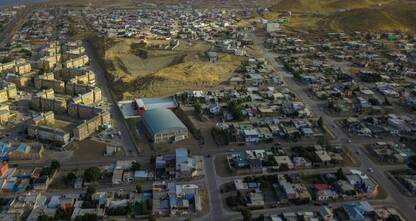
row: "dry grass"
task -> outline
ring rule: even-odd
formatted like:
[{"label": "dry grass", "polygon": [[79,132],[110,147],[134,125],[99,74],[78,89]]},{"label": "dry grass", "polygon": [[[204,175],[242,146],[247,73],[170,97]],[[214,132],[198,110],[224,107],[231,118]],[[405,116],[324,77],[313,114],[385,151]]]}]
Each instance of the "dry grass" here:
[{"label": "dry grass", "polygon": [[[197,41],[191,44],[181,41],[180,45],[174,50],[154,49],[154,46],[140,44],[137,40],[129,39],[118,39],[106,53],[106,60],[109,66],[109,71],[115,83],[114,87],[120,99],[130,99],[138,96],[147,97],[162,96],[171,95],[184,90],[202,89],[215,86],[226,80],[239,64],[240,58],[235,56],[230,55],[220,54],[219,62],[215,64],[208,62],[205,53],[210,47],[209,43]],[[156,44],[164,44],[164,42],[152,42],[152,45]]]},{"label": "dry grass", "polygon": [[374,8],[366,8],[353,10],[333,15],[326,19],[329,29],[339,31],[363,31],[388,32],[397,31],[414,33],[416,30],[416,4],[412,3],[394,3],[392,4],[387,4],[383,6]]},{"label": "dry grass", "polygon": [[337,11],[339,9],[350,9],[367,8],[381,4],[385,4],[390,2],[394,2],[396,0],[283,0],[278,3],[272,7],[272,11],[283,11],[306,12],[313,12],[328,13]]},{"label": "dry grass", "polygon": [[[310,31],[343,31],[347,32],[358,31],[389,32],[397,31],[414,33],[416,30],[416,1],[396,0],[306,0],[283,0],[271,8],[272,12],[266,17],[273,18],[279,18],[279,11],[289,11],[300,12],[300,14],[294,14],[289,20],[288,27],[296,29],[302,29]],[[319,15],[310,13],[320,13]]]}]

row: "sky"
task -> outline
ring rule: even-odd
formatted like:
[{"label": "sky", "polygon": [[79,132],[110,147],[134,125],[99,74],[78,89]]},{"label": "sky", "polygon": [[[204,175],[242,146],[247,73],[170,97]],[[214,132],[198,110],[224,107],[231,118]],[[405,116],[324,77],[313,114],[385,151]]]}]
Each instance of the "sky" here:
[{"label": "sky", "polygon": [[23,4],[39,2],[45,1],[47,0],[0,0],[0,6],[4,6]]}]

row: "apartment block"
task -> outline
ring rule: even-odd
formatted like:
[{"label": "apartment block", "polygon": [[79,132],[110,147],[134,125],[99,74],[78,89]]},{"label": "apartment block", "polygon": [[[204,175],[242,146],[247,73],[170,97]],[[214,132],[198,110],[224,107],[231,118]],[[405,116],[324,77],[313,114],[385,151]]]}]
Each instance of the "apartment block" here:
[{"label": "apartment block", "polygon": [[84,84],[91,84],[95,83],[95,73],[90,70],[67,68],[66,68],[56,71],[55,72],[55,76],[57,76],[64,81],[70,81],[75,83]]},{"label": "apartment block", "polygon": [[29,125],[27,129],[28,131],[28,135],[29,137],[36,138],[40,140],[46,140],[56,142],[61,144],[65,144],[69,142],[70,140],[70,134],[60,129],[41,125]]},{"label": "apartment block", "polygon": [[42,111],[52,111],[63,114],[67,112],[67,100],[63,98],[57,97],[56,98],[53,89],[48,89],[37,93],[36,95],[32,97],[31,104],[32,108],[36,110]]},{"label": "apartment block", "polygon": [[0,64],[0,73],[13,72],[19,74],[25,74],[30,72],[31,70],[31,64],[29,63],[24,59],[18,59],[10,62]]},{"label": "apartment block", "polygon": [[74,128],[73,132],[75,141],[76,140],[82,140],[88,137],[99,130],[101,126],[111,124],[111,117],[109,112],[103,111],[103,112],[98,114],[98,115],[86,120],[75,128]]},{"label": "apartment block", "polygon": [[17,96],[17,88],[15,84],[10,82],[9,82],[4,81],[0,82],[0,103],[8,101],[9,99],[16,98]]},{"label": "apartment block", "polygon": [[31,123],[35,125],[40,125],[51,126],[55,124],[55,117],[53,112],[52,111],[48,111],[48,112],[41,113],[41,114],[35,117],[31,120]]},{"label": "apartment block", "polygon": [[53,73],[44,73],[46,74],[35,77],[34,82],[36,90],[37,89],[47,89],[51,88],[52,89],[56,92],[61,93],[65,93],[65,82],[58,80],[55,79]]},{"label": "apartment block", "polygon": [[43,68],[46,70],[50,70],[54,68],[61,60],[62,58],[60,54],[53,54],[53,55],[42,57],[44,58],[41,58]]},{"label": "apartment block", "polygon": [[53,111],[48,111],[50,112],[41,113],[40,115],[33,118],[27,128],[28,133],[29,137],[36,138],[42,140],[46,140],[56,142],[61,144],[65,144],[69,142],[70,138],[70,134],[61,129],[52,127],[55,123],[55,117]]},{"label": "apartment block", "polygon": [[82,55],[82,56],[68,60],[64,62],[63,63],[63,67],[66,68],[77,68],[82,67],[89,63],[89,59],[87,55]]},{"label": "apartment block", "polygon": [[31,84],[32,76],[30,75],[23,75],[25,76],[13,74],[8,74],[6,77],[6,79],[7,81],[15,84],[17,88],[23,88],[27,87]]},{"label": "apartment block", "polygon": [[9,105],[1,105],[0,108],[0,124],[4,124],[8,122],[10,117],[10,112]]}]

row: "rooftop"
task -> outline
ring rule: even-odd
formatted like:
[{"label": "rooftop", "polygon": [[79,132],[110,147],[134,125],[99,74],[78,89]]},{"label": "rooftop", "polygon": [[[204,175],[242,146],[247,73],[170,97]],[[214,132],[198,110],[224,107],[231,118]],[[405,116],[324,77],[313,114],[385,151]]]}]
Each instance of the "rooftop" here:
[{"label": "rooftop", "polygon": [[187,128],[180,120],[171,110],[167,109],[158,108],[158,109],[149,110],[144,113],[144,121],[148,130],[153,134],[155,134],[165,130],[174,129],[182,129],[187,130]]}]

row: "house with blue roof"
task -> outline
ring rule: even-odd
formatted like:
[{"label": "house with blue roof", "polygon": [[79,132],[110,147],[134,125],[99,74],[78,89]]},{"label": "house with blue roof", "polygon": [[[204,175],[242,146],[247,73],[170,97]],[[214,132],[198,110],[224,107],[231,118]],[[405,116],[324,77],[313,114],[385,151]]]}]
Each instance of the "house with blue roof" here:
[{"label": "house with blue roof", "polygon": [[348,216],[350,221],[364,221],[368,220],[366,217],[375,215],[374,210],[374,209],[366,200],[365,202],[353,203],[346,203],[342,205],[343,210],[345,211]]},{"label": "house with blue roof", "polygon": [[197,163],[197,157],[190,157],[187,149],[185,148],[177,148],[176,151],[175,157],[176,163],[176,178],[187,177],[192,177],[196,176],[198,172]]},{"label": "house with blue roof", "polygon": [[8,156],[10,149],[10,145],[5,143],[0,142],[0,161],[1,161],[5,162],[4,161],[8,162],[9,160],[9,154]]},{"label": "house with blue roof", "polygon": [[31,146],[30,146],[26,144],[22,143],[18,145],[15,151],[17,152],[24,153],[29,153],[31,149]]}]

